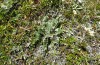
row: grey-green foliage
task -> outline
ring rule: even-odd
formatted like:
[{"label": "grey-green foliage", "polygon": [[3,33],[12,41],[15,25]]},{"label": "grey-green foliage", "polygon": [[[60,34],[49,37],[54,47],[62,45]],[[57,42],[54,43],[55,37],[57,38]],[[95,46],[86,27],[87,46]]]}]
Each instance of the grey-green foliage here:
[{"label": "grey-green foliage", "polygon": [[2,3],[0,3],[0,18],[1,20],[4,16],[9,10],[12,6],[13,1],[7,0],[8,1],[3,0],[5,1]]},{"label": "grey-green foliage", "polygon": [[[37,31],[34,34],[33,42],[32,42],[33,44],[43,44],[45,46],[46,45],[47,48],[48,44],[50,44],[52,38],[53,39],[54,36],[56,36],[64,31],[60,28],[60,25],[59,25],[61,22],[59,17],[53,18],[52,19],[49,19],[49,17],[48,16],[45,16],[42,21],[41,25],[38,27]],[[57,39],[55,40],[54,41],[57,41]],[[49,39],[49,40],[48,39]],[[52,40],[53,41],[53,40]],[[59,40],[58,41],[59,41]]]}]

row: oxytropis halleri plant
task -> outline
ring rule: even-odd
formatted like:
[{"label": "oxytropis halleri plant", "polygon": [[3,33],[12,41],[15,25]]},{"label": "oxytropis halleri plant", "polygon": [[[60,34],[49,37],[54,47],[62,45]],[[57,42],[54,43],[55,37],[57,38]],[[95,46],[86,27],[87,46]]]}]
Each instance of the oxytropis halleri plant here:
[{"label": "oxytropis halleri plant", "polygon": [[[63,31],[60,26],[63,20],[60,18],[63,18],[59,16],[55,18],[50,19],[48,16],[45,16],[42,21],[41,24],[37,29],[37,30],[34,34],[34,35],[33,39],[32,44],[36,45],[39,44],[43,44],[46,49],[47,50],[48,50],[48,46],[55,41],[56,41],[57,44],[59,41],[59,36],[56,35],[58,35],[62,33],[63,33],[64,29]],[[54,39],[55,36],[57,39]]]}]

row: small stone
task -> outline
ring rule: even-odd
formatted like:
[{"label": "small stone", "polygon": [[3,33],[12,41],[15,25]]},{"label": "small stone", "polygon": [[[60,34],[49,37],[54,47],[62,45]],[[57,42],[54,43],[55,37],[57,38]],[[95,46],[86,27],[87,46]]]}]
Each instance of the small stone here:
[{"label": "small stone", "polygon": [[73,14],[77,14],[76,10],[73,10]]},{"label": "small stone", "polygon": [[83,0],[78,0],[79,3],[83,3]]},{"label": "small stone", "polygon": [[86,48],[89,53],[92,53],[92,49],[91,46],[88,45]]}]

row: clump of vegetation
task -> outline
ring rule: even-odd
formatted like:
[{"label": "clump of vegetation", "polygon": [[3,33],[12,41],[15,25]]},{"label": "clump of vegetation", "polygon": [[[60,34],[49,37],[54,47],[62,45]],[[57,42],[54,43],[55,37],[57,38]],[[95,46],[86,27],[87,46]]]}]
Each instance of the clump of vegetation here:
[{"label": "clump of vegetation", "polygon": [[95,65],[99,65],[100,63],[100,53],[99,49],[100,51],[99,45],[100,47],[100,32],[99,34],[100,28],[100,5],[100,1],[98,0],[52,0],[7,0],[3,0],[1,1],[0,2],[0,64],[3,65],[49,65]]}]

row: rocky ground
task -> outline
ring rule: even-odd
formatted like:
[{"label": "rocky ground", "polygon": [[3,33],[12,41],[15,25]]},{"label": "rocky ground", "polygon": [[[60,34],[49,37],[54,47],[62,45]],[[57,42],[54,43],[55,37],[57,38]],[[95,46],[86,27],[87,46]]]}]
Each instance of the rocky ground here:
[{"label": "rocky ground", "polygon": [[[0,44],[1,49],[0,54],[0,63],[3,65],[100,65],[100,4],[99,0],[86,0],[88,1],[82,0],[73,1],[71,0],[63,0],[61,4],[59,5],[58,6],[56,2],[56,5],[49,3],[52,1],[44,2],[44,0],[39,3],[35,4],[31,0],[29,1],[23,1],[21,6],[19,5],[19,8],[18,9],[14,9],[11,14],[5,13],[7,14],[3,13],[6,12],[11,6],[9,4],[9,7],[6,7],[4,3],[1,4],[1,8],[0,12],[4,12],[2,13],[0,13],[0,16],[6,16],[0,18],[1,23],[0,24],[0,40],[1,46]],[[16,6],[16,8],[19,3],[19,2]],[[8,9],[5,9],[5,7],[8,8]],[[11,0],[8,1],[11,3],[13,3],[9,1]],[[47,5],[45,4],[48,3]]]}]

